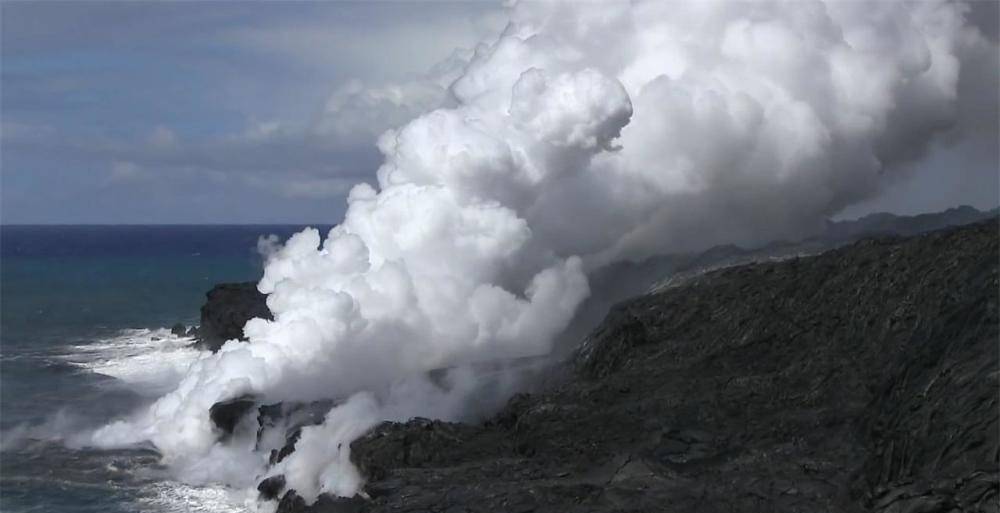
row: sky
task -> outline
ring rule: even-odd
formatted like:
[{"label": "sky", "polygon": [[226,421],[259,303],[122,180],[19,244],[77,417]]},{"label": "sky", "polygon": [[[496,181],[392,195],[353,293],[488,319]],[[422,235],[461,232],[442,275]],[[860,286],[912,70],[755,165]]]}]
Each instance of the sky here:
[{"label": "sky", "polygon": [[[3,2],[0,56],[0,168],[0,223],[116,224],[129,223],[333,223],[341,218],[350,186],[361,181],[371,182],[382,159],[375,143],[380,133],[442,103],[451,68],[437,63],[464,58],[479,41],[495,39],[506,23],[503,6],[489,2],[207,2]],[[939,147],[880,197],[844,210],[842,218],[883,210],[909,214],[967,204],[990,209],[999,201],[995,126],[987,139]],[[984,31],[996,39],[996,2],[975,2]],[[995,124],[995,105],[987,121]]]},{"label": "sky", "polygon": [[2,3],[2,219],[3,223],[328,223],[342,216],[346,191],[355,181],[371,181],[380,159],[375,146],[376,133],[410,118],[379,120],[355,133],[336,130],[340,113],[328,110],[330,100],[346,90],[386,85],[422,74],[457,48],[470,48],[481,40],[495,37],[503,27],[501,6],[490,3],[410,3],[109,2],[6,2]]}]

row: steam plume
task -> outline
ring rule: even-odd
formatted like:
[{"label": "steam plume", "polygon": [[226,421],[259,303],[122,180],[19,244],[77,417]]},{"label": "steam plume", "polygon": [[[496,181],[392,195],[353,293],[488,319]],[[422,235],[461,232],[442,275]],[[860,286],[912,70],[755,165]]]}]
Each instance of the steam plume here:
[{"label": "steam plume", "polygon": [[[588,293],[587,271],[607,263],[728,242],[748,242],[805,233],[844,207],[877,193],[881,176],[921,157],[937,134],[961,125],[958,93],[964,67],[993,55],[993,46],[965,22],[966,7],[955,2],[731,3],[697,1],[636,3],[523,3],[510,8],[510,23],[496,41],[480,45],[449,87],[449,107],[430,111],[377,139],[384,158],[375,187],[362,183],[351,190],[346,217],[324,237],[312,228],[297,234],[271,255],[258,288],[267,295],[274,321],[252,320],[244,327],[250,343],[228,342],[218,354],[201,357],[176,389],[133,418],[107,426],[93,435],[96,444],[111,446],[149,440],[189,479],[222,480],[249,487],[247,467],[264,473],[266,457],[250,443],[219,442],[206,413],[215,402],[248,394],[273,400],[347,399],[329,412],[323,425],[304,429],[297,451],[277,468],[307,500],[324,491],[351,496],[362,482],[350,463],[347,444],[379,420],[413,416],[461,417],[477,381],[468,364],[545,353]],[[426,380],[426,371],[454,368],[445,388]],[[226,475],[235,457],[245,464],[239,475]]]}]

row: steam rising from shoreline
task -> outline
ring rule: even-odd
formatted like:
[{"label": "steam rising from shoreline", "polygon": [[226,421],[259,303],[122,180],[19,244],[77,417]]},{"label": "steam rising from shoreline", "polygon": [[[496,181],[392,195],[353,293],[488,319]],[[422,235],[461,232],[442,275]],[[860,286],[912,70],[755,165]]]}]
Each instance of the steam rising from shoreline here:
[{"label": "steam rising from shoreline", "polygon": [[[345,219],[325,236],[308,228],[271,253],[258,289],[267,294],[274,321],[254,319],[244,327],[250,343],[228,342],[219,353],[196,360],[177,389],[134,417],[96,431],[93,443],[108,447],[150,440],[186,478],[252,486],[247,467],[265,473],[266,456],[245,440],[219,441],[206,412],[216,402],[248,394],[273,402],[342,399],[320,426],[305,428],[296,452],[269,473],[285,472],[290,486],[310,500],[323,491],[351,496],[362,482],[349,461],[349,443],[380,420],[425,416],[461,418],[481,383],[471,364],[544,354],[588,294],[587,271],[608,263],[727,242],[746,242],[805,233],[842,208],[878,193],[879,176],[920,157],[938,133],[961,123],[958,92],[963,65],[991,65],[992,46],[964,21],[965,6],[955,3],[772,3],[652,2],[634,4],[524,3],[510,8],[511,22],[496,41],[478,47],[450,84],[450,107],[434,110],[380,136],[378,146],[384,156],[375,187],[361,183],[350,192]],[[444,387],[427,380],[427,371],[452,367]]]}]

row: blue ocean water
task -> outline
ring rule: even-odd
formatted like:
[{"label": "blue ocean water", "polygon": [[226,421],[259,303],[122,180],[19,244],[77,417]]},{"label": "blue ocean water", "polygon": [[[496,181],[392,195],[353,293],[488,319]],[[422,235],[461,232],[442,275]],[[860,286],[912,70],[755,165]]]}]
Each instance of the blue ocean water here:
[{"label": "blue ocean water", "polygon": [[205,292],[218,282],[258,280],[263,262],[256,250],[258,236],[274,234],[284,239],[302,226],[7,226],[0,227],[0,512],[36,512],[225,511],[225,490],[196,489],[174,481],[158,464],[158,455],[150,447],[106,452],[81,447],[73,437],[147,404],[173,385],[198,352],[188,347],[191,341],[170,335],[169,327],[176,323],[195,325]]}]

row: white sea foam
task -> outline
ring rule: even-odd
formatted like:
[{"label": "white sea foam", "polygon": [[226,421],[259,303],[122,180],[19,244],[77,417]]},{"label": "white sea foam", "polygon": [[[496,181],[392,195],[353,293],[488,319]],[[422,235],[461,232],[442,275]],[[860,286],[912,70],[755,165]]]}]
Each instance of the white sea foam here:
[{"label": "white sea foam", "polygon": [[[53,358],[88,371],[114,378],[131,390],[147,396],[157,396],[176,387],[192,363],[212,353],[192,348],[193,338],[173,335],[167,328],[155,329],[126,329],[111,337],[65,346],[55,354],[37,355],[44,358]],[[161,479],[165,477],[159,469],[133,467],[118,460],[110,460],[100,467],[110,475],[130,474],[128,487],[142,482],[140,495],[136,500],[137,511],[164,513],[274,513],[274,503],[257,503],[255,491],[247,488],[235,489],[227,486],[194,484]],[[43,445],[53,443],[79,449],[90,436],[86,418],[61,409],[39,424],[22,424],[0,433],[0,451],[24,448],[26,442]],[[83,486],[79,480],[69,480],[67,486]],[[116,486],[110,481],[102,482],[98,486]]]},{"label": "white sea foam", "polygon": [[147,494],[138,500],[141,510],[168,513],[272,513],[277,505],[271,504],[261,504],[256,501],[254,495],[245,490],[239,490],[218,486],[194,486],[174,481],[164,481],[153,484],[146,488]]},{"label": "white sea foam", "polygon": [[89,343],[70,346],[58,357],[75,366],[103,375],[115,378],[127,384],[137,392],[146,395],[157,395],[173,389],[184,375],[192,363],[208,353],[191,347],[194,340],[190,337],[179,337],[170,333],[168,329],[129,329],[121,331],[118,335]]}]

